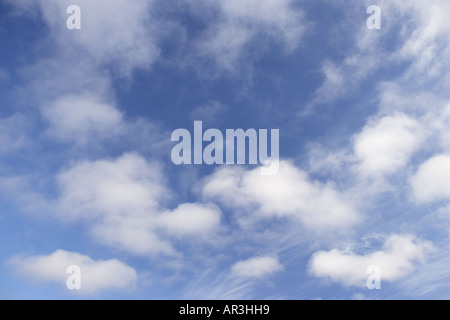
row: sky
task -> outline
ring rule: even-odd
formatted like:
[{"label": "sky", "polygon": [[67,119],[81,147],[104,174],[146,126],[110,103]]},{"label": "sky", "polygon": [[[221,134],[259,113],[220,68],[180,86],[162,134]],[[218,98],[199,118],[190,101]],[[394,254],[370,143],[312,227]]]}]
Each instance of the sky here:
[{"label": "sky", "polygon": [[[446,0],[351,0],[345,1],[317,0],[0,0],[0,299],[433,299],[450,299],[450,58],[450,3]],[[170,155],[176,143],[170,138],[177,128],[194,132],[194,121],[202,121],[203,129],[279,130],[279,168],[275,174],[261,175],[261,164],[174,164]],[[373,12],[367,9],[374,4],[380,8],[380,28],[369,28]],[[67,9],[73,4],[80,9],[76,21]],[[68,286],[77,269],[80,287]],[[374,288],[367,285],[376,275],[380,285]],[[79,20],[79,28],[67,27]]]}]

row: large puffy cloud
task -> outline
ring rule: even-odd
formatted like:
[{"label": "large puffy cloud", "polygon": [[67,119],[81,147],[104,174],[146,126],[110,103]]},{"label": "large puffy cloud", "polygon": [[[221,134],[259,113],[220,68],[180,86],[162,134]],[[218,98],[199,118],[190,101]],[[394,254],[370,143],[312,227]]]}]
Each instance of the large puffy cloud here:
[{"label": "large puffy cloud", "polygon": [[409,161],[412,154],[419,148],[423,138],[423,134],[421,131],[421,127],[417,121],[410,117],[404,114],[395,114],[390,116],[386,116],[377,121],[368,124],[356,137],[354,147],[354,151],[357,158],[359,160],[358,169],[363,176],[382,176],[385,174],[390,174],[400,169]]},{"label": "large puffy cloud", "polygon": [[202,194],[208,199],[215,199],[226,206],[236,209],[242,209],[255,213],[261,217],[278,217],[299,218],[306,226],[315,230],[322,230],[336,228],[347,228],[358,222],[360,218],[356,210],[344,194],[340,194],[333,186],[310,181],[306,173],[298,169],[288,161],[281,161],[279,171],[275,176],[262,176],[258,168],[248,171],[238,168],[222,168],[218,170],[211,176],[205,179]]},{"label": "large puffy cloud", "polygon": [[279,262],[277,257],[267,256],[263,256],[261,257],[256,257],[241,261],[238,262],[232,266],[232,273],[240,277],[253,278],[259,278],[270,275],[283,270],[283,266]]},{"label": "large puffy cloud", "polygon": [[104,244],[118,248],[137,255],[145,255],[162,253],[167,254],[175,254],[171,239],[182,237],[198,238],[209,241],[208,235],[213,235],[217,230],[220,224],[220,210],[214,205],[190,203],[180,204],[175,210],[168,210],[163,207],[169,198],[170,191],[165,187],[166,183],[158,163],[150,163],[137,154],[125,154],[116,159],[80,162],[61,172],[57,177],[60,194],[55,209],[60,219],[71,221],[80,219],[89,223],[90,229],[95,239]]},{"label": "large puffy cloud", "polygon": [[36,282],[55,282],[66,288],[67,279],[71,276],[67,272],[73,272],[67,269],[71,266],[75,266],[79,267],[80,273],[80,290],[75,290],[74,293],[90,294],[106,290],[129,290],[135,287],[137,279],[137,273],[135,269],[116,259],[106,260],[94,260],[88,256],[75,252],[70,252],[63,250],[58,250],[48,255],[30,256],[26,257],[20,256],[15,257],[9,260],[10,264],[16,267],[16,271],[26,276]]},{"label": "large puffy cloud", "polygon": [[446,200],[450,199],[450,155],[439,155],[431,158],[421,165],[416,173],[411,179],[411,184],[414,194],[416,200],[421,203],[442,200]]},{"label": "large puffy cloud", "polygon": [[386,281],[391,282],[399,279],[403,277],[414,270],[414,263],[418,261],[423,263],[427,253],[431,251],[433,247],[431,243],[419,240],[412,236],[396,235],[392,235],[385,241],[383,250],[363,255],[359,255],[349,251],[343,251],[336,249],[329,251],[320,251],[315,253],[312,257],[309,264],[309,270],[310,274],[316,277],[326,278],[346,286],[355,286],[362,287],[366,285],[366,282],[370,274],[367,273],[370,266],[377,266],[380,270],[381,281]]}]

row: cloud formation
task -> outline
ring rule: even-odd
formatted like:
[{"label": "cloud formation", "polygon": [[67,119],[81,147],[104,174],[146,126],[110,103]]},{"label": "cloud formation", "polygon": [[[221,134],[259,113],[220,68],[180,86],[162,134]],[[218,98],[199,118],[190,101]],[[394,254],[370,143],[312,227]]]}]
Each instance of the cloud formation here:
[{"label": "cloud formation", "polygon": [[356,224],[361,218],[349,199],[345,200],[346,196],[338,192],[333,185],[311,181],[306,173],[298,169],[290,161],[281,161],[279,171],[275,176],[261,176],[259,168],[247,171],[241,168],[231,167],[220,168],[212,175],[204,180],[202,194],[207,199],[214,199],[226,207],[245,210],[251,213],[256,218],[297,218],[308,228],[315,231],[321,231],[333,229],[346,229]]},{"label": "cloud formation", "polygon": [[[298,47],[306,28],[306,23],[303,12],[300,8],[295,8],[293,0],[231,0],[229,1],[214,1],[213,3],[220,12],[215,20],[217,23],[210,24],[201,38],[196,41],[197,50],[200,54],[212,58],[217,64],[219,68],[229,71],[236,71],[237,67],[243,62],[250,53],[249,46],[258,38],[259,50],[265,45],[261,40],[268,36],[285,47],[284,51],[291,52]],[[190,3],[197,6],[200,4],[196,1]],[[206,7],[211,6],[209,1]]]},{"label": "cloud formation", "polygon": [[238,262],[232,266],[232,273],[240,277],[253,278],[260,278],[265,276],[269,276],[275,273],[283,270],[283,266],[279,262],[277,257],[265,256],[260,257],[256,257],[241,261]]},{"label": "cloud formation", "polygon": [[99,0],[95,1],[79,0],[75,3],[81,8],[82,24],[82,29],[88,32],[72,32],[66,28],[66,21],[69,16],[65,10],[75,2],[68,0],[41,0],[35,1],[25,0],[11,1],[17,9],[28,14],[34,14],[36,10],[41,13],[40,17],[50,28],[51,35],[57,45],[59,53],[68,56],[80,55],[81,52],[84,58],[90,58],[95,65],[107,65],[113,63],[117,66],[117,71],[124,75],[129,75],[134,68],[141,68],[148,69],[159,56],[159,50],[155,44],[156,40],[153,36],[152,22],[149,13],[153,0],[143,0],[132,4],[128,1],[122,0]]},{"label": "cloud formation", "polygon": [[90,139],[98,139],[110,137],[114,137],[123,133],[124,126],[122,113],[115,107],[111,105],[101,101],[99,97],[91,96],[83,96],[77,95],[75,96],[66,96],[59,99],[48,106],[42,108],[43,117],[48,121],[49,125],[48,133],[53,139],[61,141],[69,141],[84,144],[88,143]]},{"label": "cloud formation", "polygon": [[[151,163],[138,154],[130,153],[114,159],[80,162],[61,172],[57,177],[60,194],[55,208],[57,217],[66,221],[82,220],[87,222],[94,238],[102,243],[137,255],[170,254],[176,254],[170,239],[185,236],[208,240],[207,235],[213,235],[220,225],[221,215],[220,209],[213,205],[190,203],[180,204],[175,210],[166,210],[163,205],[170,199],[170,191],[166,186],[166,182],[158,163]],[[162,236],[165,232],[169,237]]]},{"label": "cloud formation", "polygon": [[320,251],[315,253],[311,258],[309,264],[309,273],[316,277],[327,278],[337,283],[348,286],[364,287],[369,276],[367,272],[368,267],[373,266],[379,267],[381,271],[381,281],[391,282],[400,279],[413,271],[415,262],[419,262],[424,263],[426,255],[432,250],[433,246],[429,242],[420,240],[412,236],[396,235],[391,235],[385,242],[382,250],[363,255],[359,255],[349,251],[343,251],[336,249],[329,251]]},{"label": "cloud formation", "polygon": [[36,282],[51,282],[59,284],[62,288],[67,288],[66,283],[69,276],[67,272],[69,266],[79,266],[81,273],[81,289],[73,291],[74,293],[91,294],[107,290],[129,290],[135,288],[137,279],[137,273],[135,269],[116,259],[106,260],[94,260],[88,256],[75,252],[70,252],[63,250],[58,250],[48,255],[30,256],[26,257],[20,256],[15,257],[9,260],[9,264],[14,265],[19,273]]},{"label": "cloud formation", "polygon": [[[367,265],[380,265],[383,280],[401,283],[431,251],[431,244],[412,236],[395,235],[386,240],[383,249],[362,252],[338,249],[314,252],[324,246],[354,245],[357,234],[363,239],[371,226],[389,234],[419,230],[438,238],[422,206],[449,199],[450,29],[444,13],[450,10],[447,0],[384,2],[382,30],[367,30],[363,19],[366,7],[360,1],[332,4],[331,0],[309,6],[292,0],[175,0],[175,7],[151,0],[132,3],[129,0],[76,1],[82,10],[82,32],[65,29],[67,5],[75,4],[68,0],[6,0],[22,14],[36,18],[35,25],[41,33],[34,41],[31,60],[20,55],[20,61],[32,61],[30,65],[0,70],[0,89],[11,80],[23,80],[23,87],[13,93],[21,112],[33,112],[33,117],[5,112],[0,120],[0,154],[5,158],[32,142],[36,149],[25,162],[1,163],[8,176],[0,179],[3,193],[20,202],[21,211],[51,212],[56,219],[87,230],[93,236],[91,245],[105,245],[118,255],[129,254],[146,258],[136,259],[136,267],[150,268],[147,261],[156,257],[165,265],[173,261],[178,273],[173,279],[196,278],[204,270],[203,282],[194,280],[188,292],[212,298],[252,298],[259,293],[254,283],[284,269],[277,257],[298,269],[306,265],[309,258],[310,276],[326,278],[344,286],[365,286]],[[226,110],[226,122],[234,120],[235,110],[247,112],[244,105],[278,105],[289,121],[279,123],[285,133],[298,125],[315,146],[329,127],[320,120],[331,115],[319,114],[317,118],[305,112],[306,122],[298,122],[289,105],[303,99],[299,84],[306,80],[293,74],[299,70],[308,75],[322,71],[324,83],[312,88],[311,106],[334,103],[336,108],[349,108],[341,127],[351,128],[345,136],[332,137],[329,147],[317,147],[309,169],[303,167],[303,134],[283,150],[297,161],[281,160],[279,174],[261,177],[259,168],[220,166],[208,177],[197,167],[177,170],[156,160],[155,144],[164,145],[170,136],[153,125],[153,108],[173,92],[173,85],[184,87],[180,99],[198,107],[185,111],[186,118],[219,123]],[[94,282],[87,291],[132,288],[137,277],[119,260],[95,261],[85,256],[60,250],[50,255],[16,258],[17,269],[44,281],[64,280],[51,265],[60,266],[74,260],[88,270],[88,280]],[[329,13],[342,12],[342,22],[335,24],[323,40],[330,40],[330,52],[323,52],[315,33],[314,39],[305,37],[310,28],[314,31],[325,21],[307,22],[325,8]],[[97,276],[100,266],[129,280],[115,287],[110,276]],[[171,127],[172,110],[157,109],[156,113],[164,127]],[[233,82],[249,70],[258,67],[244,90]],[[198,84],[192,72],[208,68],[214,79]],[[136,110],[123,102],[149,98],[149,110]],[[182,172],[183,187],[174,188],[170,179]],[[438,209],[437,223],[448,220],[448,210]],[[221,249],[202,252],[203,245],[220,243]],[[318,54],[307,66],[301,54]],[[126,92],[136,79],[149,81]],[[253,256],[269,247],[274,256]],[[258,109],[262,117],[275,121],[274,115]],[[334,138],[346,145],[335,151]],[[200,178],[200,194],[191,185]],[[285,89],[283,83],[295,83],[297,88]],[[420,285],[431,271],[422,271]],[[309,41],[302,52],[297,51],[303,41]],[[221,76],[232,74],[233,83]],[[35,106],[37,123],[27,123],[34,118]],[[254,257],[236,262],[236,257]],[[272,83],[260,74],[269,75]]]},{"label": "cloud formation", "polygon": [[412,177],[410,181],[412,186],[415,199],[420,203],[424,203],[450,199],[450,184],[448,183],[450,178],[450,155],[438,155],[431,158],[422,164],[417,171]]},{"label": "cloud formation", "polygon": [[359,162],[358,169],[363,176],[373,177],[391,174],[403,168],[410,159],[413,153],[418,150],[423,139],[422,129],[418,122],[412,118],[404,114],[394,114],[369,123],[363,129],[355,138],[354,149],[355,154]]}]

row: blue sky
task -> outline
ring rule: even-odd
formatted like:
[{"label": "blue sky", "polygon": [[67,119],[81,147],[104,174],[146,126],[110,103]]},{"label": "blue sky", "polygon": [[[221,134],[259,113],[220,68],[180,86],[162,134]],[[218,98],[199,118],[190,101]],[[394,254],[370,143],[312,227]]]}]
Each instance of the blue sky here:
[{"label": "blue sky", "polygon": [[[133,1],[117,0],[1,0],[0,9],[0,298],[5,299],[398,299],[449,299],[450,139],[450,72],[450,24],[446,16],[450,6],[447,0],[410,1],[214,0]],[[203,121],[203,128],[232,129],[280,129],[280,164],[278,174],[264,177],[255,165],[174,165],[171,160],[171,132],[182,127],[192,132],[195,120]],[[81,290],[69,290],[66,285],[68,266],[77,264],[81,271]],[[68,30],[66,8],[77,4],[81,10],[81,30]],[[366,23],[370,4],[381,7],[381,29],[369,30]],[[369,265],[380,269],[381,290],[368,290]]]}]

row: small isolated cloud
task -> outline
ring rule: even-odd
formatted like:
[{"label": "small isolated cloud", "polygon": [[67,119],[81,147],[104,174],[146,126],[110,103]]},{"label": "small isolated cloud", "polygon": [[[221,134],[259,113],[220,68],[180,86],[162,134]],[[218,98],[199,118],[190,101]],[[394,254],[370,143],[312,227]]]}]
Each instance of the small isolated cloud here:
[{"label": "small isolated cloud", "polygon": [[359,255],[349,251],[343,251],[336,249],[329,251],[320,251],[315,253],[310,260],[309,265],[309,273],[315,277],[326,278],[330,279],[345,286],[351,286],[364,287],[369,276],[366,269],[370,266],[378,266],[381,271],[381,281],[386,281],[390,282],[395,281],[405,276],[414,270],[414,262],[424,262],[427,253],[431,251],[433,247],[431,243],[417,239],[413,236],[393,235],[386,240],[382,250],[363,255]]},{"label": "small isolated cloud", "polygon": [[243,209],[261,218],[272,218],[276,217],[299,218],[307,227],[317,231],[338,228],[348,228],[358,222],[360,218],[357,212],[350,202],[331,185],[310,181],[307,174],[297,168],[288,161],[281,161],[279,171],[275,176],[261,176],[259,168],[248,171],[241,168],[233,168],[227,167],[218,169],[212,176],[205,179],[203,190],[203,195],[209,199],[214,199],[229,207],[237,209]]},{"label": "small isolated cloud", "polygon": [[44,255],[24,257],[18,256],[9,260],[10,264],[16,267],[17,272],[24,275],[34,282],[52,282],[57,283],[66,288],[67,279],[71,275],[67,273],[68,267],[74,265],[80,267],[81,283],[81,290],[74,290],[74,293],[81,293],[90,294],[106,290],[129,290],[135,287],[137,279],[137,274],[135,269],[116,259],[106,260],[94,260],[88,256],[75,252],[70,252],[63,250],[58,250],[49,255]]},{"label": "small isolated cloud", "polygon": [[375,176],[382,176],[386,174],[391,174],[400,169],[409,161],[411,156],[419,147],[423,139],[421,128],[417,121],[406,115],[401,113],[384,117],[377,121],[374,121],[365,126],[361,133],[356,136],[354,147],[355,154],[359,162],[358,167],[358,171],[364,176],[374,177]]},{"label": "small isolated cloud", "polygon": [[284,269],[280,263],[277,257],[267,256],[262,257],[256,257],[246,260],[238,262],[232,266],[232,273],[240,277],[253,278],[260,278],[271,275]]},{"label": "small isolated cloud", "polygon": [[450,199],[450,155],[439,155],[431,158],[421,165],[416,173],[410,180],[414,195],[416,200],[421,203]]},{"label": "small isolated cloud", "polygon": [[114,106],[104,102],[98,97],[88,95],[84,96],[80,95],[72,95],[63,97],[48,105],[41,108],[42,113],[44,118],[49,124],[48,134],[53,138],[60,141],[72,141],[83,144],[87,143],[90,139],[103,138],[117,136],[123,128],[122,117],[122,113]]},{"label": "small isolated cloud", "polygon": [[195,237],[205,236],[217,231],[220,224],[221,216],[220,210],[217,206],[205,204],[187,203],[179,205],[176,209],[161,214],[159,221],[160,226],[166,230],[171,234],[175,236],[197,236]]}]

